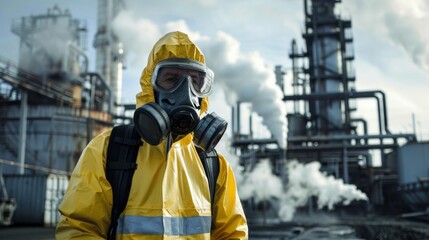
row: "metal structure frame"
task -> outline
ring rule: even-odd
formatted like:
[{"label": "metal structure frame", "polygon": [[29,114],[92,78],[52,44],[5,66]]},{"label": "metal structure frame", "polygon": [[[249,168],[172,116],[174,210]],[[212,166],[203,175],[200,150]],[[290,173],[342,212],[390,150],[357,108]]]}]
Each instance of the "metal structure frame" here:
[{"label": "metal structure frame", "polygon": [[[97,73],[88,72],[88,58],[81,43],[87,42],[84,38],[86,30],[78,20],[73,19],[68,11],[61,11],[57,6],[44,15],[24,17],[12,23],[12,31],[21,37],[20,65],[7,59],[0,57],[0,155],[4,162],[16,162],[19,167],[10,164],[3,168],[3,173],[15,173],[18,168],[20,174],[38,172],[38,169],[29,169],[24,166],[36,165],[48,169],[64,171],[71,171],[74,167],[83,148],[93,137],[105,129],[113,125],[113,94],[111,88],[101,75]],[[22,58],[37,60],[36,52],[43,52],[47,56],[58,52],[50,53],[50,49],[42,46],[36,39],[40,31],[50,31],[50,27],[58,28],[59,26],[64,27],[61,31],[71,38],[66,41],[60,37],[58,45],[63,56],[45,59],[54,61],[46,61],[45,69],[38,73],[30,71]],[[23,56],[24,52],[31,56]],[[55,41],[55,37],[50,40]]]},{"label": "metal structure frame", "polygon": [[[341,177],[347,183],[356,184],[361,189],[371,185],[371,176],[367,176],[366,181],[362,181],[359,169],[371,167],[369,150],[374,149],[381,150],[381,157],[383,162],[386,150],[396,150],[399,146],[398,140],[416,141],[416,136],[412,134],[392,134],[389,129],[385,94],[380,90],[372,91],[358,92],[354,87],[355,78],[352,64],[354,57],[352,48],[351,21],[342,19],[334,13],[334,9],[339,0],[316,0],[310,1],[304,0],[305,24],[305,30],[303,37],[306,43],[306,52],[301,53],[297,51],[296,42],[292,41],[290,57],[292,61],[293,82],[294,94],[283,98],[284,102],[293,101],[295,112],[288,117],[292,120],[297,117],[303,122],[299,126],[305,128],[297,132],[294,124],[290,120],[287,154],[288,159],[297,159],[306,162],[315,160],[321,162],[323,167],[329,165],[330,159],[336,159],[337,169],[342,169],[335,177]],[[356,109],[352,101],[362,99],[375,99],[378,112],[378,125],[379,133],[375,135],[368,135],[366,120],[359,118],[353,118],[353,113]],[[307,60],[308,67],[298,67],[298,60]],[[357,123],[362,123],[363,129],[363,135],[358,134]],[[366,167],[358,165],[363,159],[367,162]],[[300,112],[303,108],[305,112]]]},{"label": "metal structure frame", "polygon": [[[255,139],[251,136],[244,135],[239,132],[240,127],[234,127],[240,124],[240,102],[233,110],[233,136],[232,146],[240,157],[241,163],[247,169],[251,169],[258,159],[265,158],[271,159],[274,166],[279,165],[274,162],[283,160],[283,153],[288,160],[296,159],[303,163],[317,161],[321,163],[321,170],[338,178],[342,178],[345,183],[353,184],[368,195],[370,199],[383,205],[384,186],[388,191],[397,180],[397,173],[387,168],[373,167],[373,162],[372,150],[380,151],[381,162],[396,161],[386,157],[388,153],[397,151],[401,144],[418,141],[415,134],[395,134],[391,132],[388,125],[387,102],[385,93],[379,90],[369,91],[358,91],[354,88],[356,79],[353,66],[353,38],[351,32],[351,21],[342,19],[335,13],[335,6],[340,0],[304,0],[305,29],[302,35],[306,45],[306,51],[299,52],[296,41],[292,39],[290,56],[292,63],[292,95],[284,95],[283,99],[285,103],[293,103],[293,112],[287,114],[288,124],[287,146],[284,152],[278,145],[275,139]],[[378,134],[368,134],[368,124],[365,119],[354,116],[356,102],[364,99],[373,99],[377,107],[378,125]],[[284,90],[283,71],[277,65],[275,71],[277,77],[276,82]],[[281,176],[282,168],[278,168],[273,171]]]}]

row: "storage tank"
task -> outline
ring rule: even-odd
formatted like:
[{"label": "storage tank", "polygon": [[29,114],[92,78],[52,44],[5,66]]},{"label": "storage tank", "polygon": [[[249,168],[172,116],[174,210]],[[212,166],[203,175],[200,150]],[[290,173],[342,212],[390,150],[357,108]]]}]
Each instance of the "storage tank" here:
[{"label": "storage tank", "polygon": [[399,180],[399,184],[401,185],[423,180],[425,179],[429,179],[429,142],[412,142],[414,143],[409,143],[403,146],[398,149],[398,162]]},{"label": "storage tank", "polygon": [[37,225],[53,227],[58,224],[60,215],[57,209],[65,193],[68,183],[68,176],[64,175],[48,174],[43,175],[4,175],[4,178],[9,197],[15,199],[17,206],[13,214],[12,223],[15,225]]},{"label": "storage tank", "polygon": [[399,189],[403,199],[409,207],[416,211],[425,211],[429,206],[429,197],[428,193],[429,185],[429,142],[417,142],[413,143],[409,143],[401,147],[397,150],[398,162],[398,167]]}]

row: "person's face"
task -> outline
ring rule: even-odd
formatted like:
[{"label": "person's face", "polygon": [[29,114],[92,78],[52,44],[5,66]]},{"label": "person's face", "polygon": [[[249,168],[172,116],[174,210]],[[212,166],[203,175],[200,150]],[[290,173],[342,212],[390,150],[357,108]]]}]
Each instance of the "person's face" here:
[{"label": "person's face", "polygon": [[160,71],[156,80],[158,86],[167,91],[171,90],[180,84],[179,80],[183,80],[182,76],[187,75],[191,77],[192,81],[192,85],[195,90],[199,91],[204,83],[203,77],[201,72],[193,70],[176,68],[165,67],[165,68],[160,69]]}]

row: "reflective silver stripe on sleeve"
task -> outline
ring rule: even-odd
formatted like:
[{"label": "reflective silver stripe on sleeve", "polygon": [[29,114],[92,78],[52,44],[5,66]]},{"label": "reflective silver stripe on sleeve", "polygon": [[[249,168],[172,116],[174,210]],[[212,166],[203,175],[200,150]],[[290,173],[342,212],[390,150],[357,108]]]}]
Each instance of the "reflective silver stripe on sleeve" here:
[{"label": "reflective silver stripe on sleeve", "polygon": [[117,231],[118,234],[139,234],[162,235],[180,236],[185,235],[192,235],[197,234],[210,233],[211,229],[211,216],[180,217],[163,217],[161,216],[157,217],[137,216],[124,216],[119,219]]}]

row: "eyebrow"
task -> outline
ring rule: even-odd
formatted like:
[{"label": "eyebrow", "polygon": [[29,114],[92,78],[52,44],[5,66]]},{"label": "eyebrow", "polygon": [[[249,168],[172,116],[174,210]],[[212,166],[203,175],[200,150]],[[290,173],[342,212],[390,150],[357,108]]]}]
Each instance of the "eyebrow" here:
[{"label": "eyebrow", "polygon": [[161,76],[177,76],[180,74],[168,72],[163,72],[165,73],[161,73]]}]

